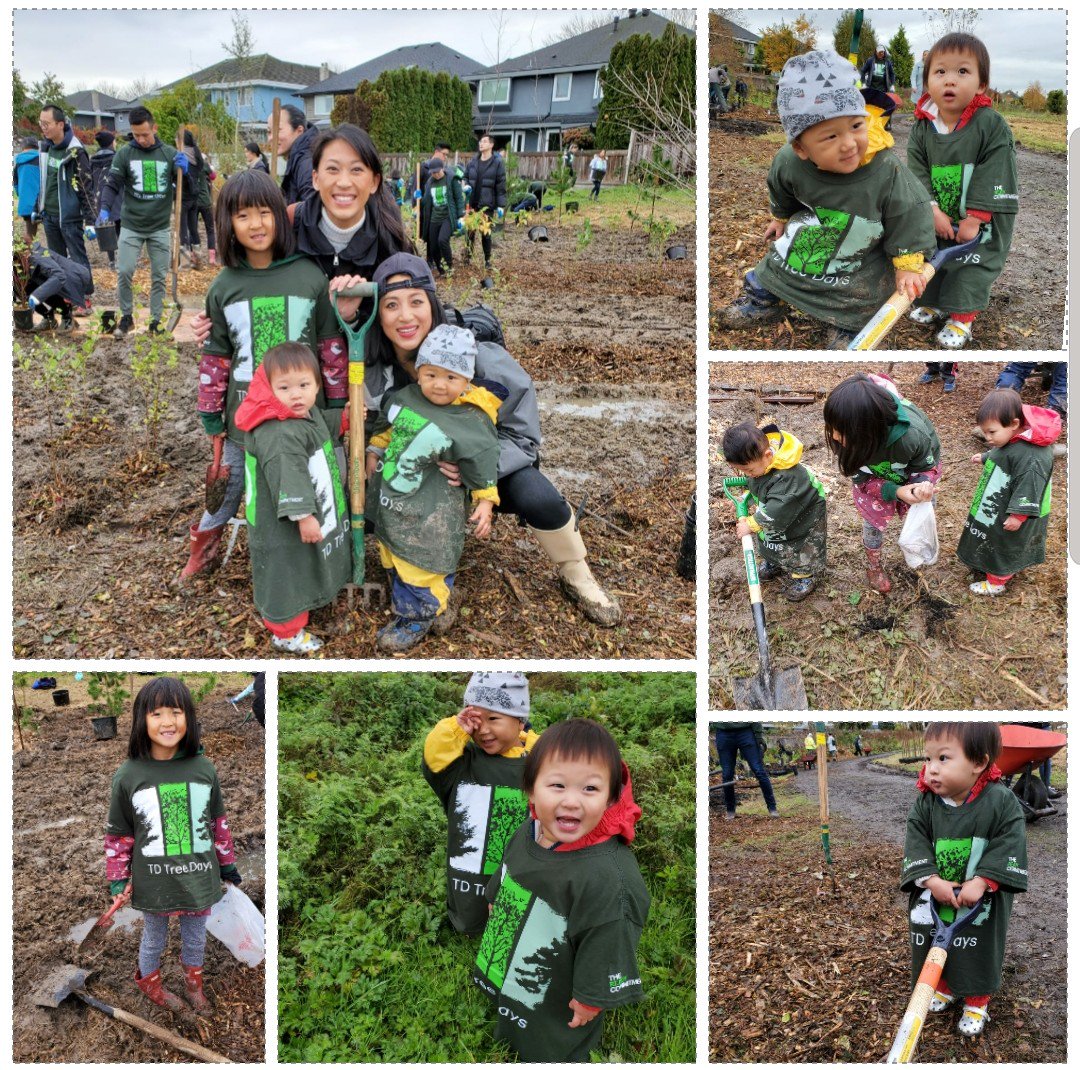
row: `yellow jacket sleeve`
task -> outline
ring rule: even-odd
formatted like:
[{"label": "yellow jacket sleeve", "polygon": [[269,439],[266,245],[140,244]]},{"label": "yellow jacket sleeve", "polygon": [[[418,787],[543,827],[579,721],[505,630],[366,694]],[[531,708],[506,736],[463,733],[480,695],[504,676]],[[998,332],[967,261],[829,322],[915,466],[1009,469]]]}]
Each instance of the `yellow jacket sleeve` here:
[{"label": "yellow jacket sleeve", "polygon": [[899,256],[892,257],[892,262],[896,271],[905,271],[920,272],[924,266],[925,258],[923,252],[914,252]]},{"label": "yellow jacket sleeve", "polygon": [[388,446],[391,439],[391,428],[388,428],[382,432],[371,436],[369,440],[369,446],[373,446],[384,449]]},{"label": "yellow jacket sleeve", "polygon": [[455,715],[447,717],[438,722],[426,738],[424,749],[424,762],[432,772],[439,773],[461,757],[470,737],[459,724]]},{"label": "yellow jacket sleeve", "polygon": [[500,499],[496,485],[485,489],[471,491],[471,499],[474,504],[484,500],[492,501],[494,505],[500,505]]}]

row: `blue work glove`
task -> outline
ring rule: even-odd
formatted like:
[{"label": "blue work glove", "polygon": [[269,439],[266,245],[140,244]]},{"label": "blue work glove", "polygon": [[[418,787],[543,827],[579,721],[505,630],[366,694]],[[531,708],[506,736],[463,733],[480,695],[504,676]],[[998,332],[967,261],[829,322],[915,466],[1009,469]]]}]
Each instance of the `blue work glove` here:
[{"label": "blue work glove", "polygon": [[413,200],[418,201],[422,200],[423,195],[421,190],[417,189],[413,191]]},{"label": "blue work glove", "polygon": [[32,295],[27,298],[28,305],[31,310],[35,310],[41,303],[37,298]]},{"label": "blue work glove", "polygon": [[42,222],[42,214],[37,209],[33,209],[31,213],[30,218],[32,224],[38,224]]},{"label": "blue work glove", "polygon": [[462,233],[464,229],[464,218],[458,218],[456,226],[455,233]]},{"label": "blue work glove", "polygon": [[84,228],[84,238],[88,241],[94,241],[96,238],[96,231],[94,225],[89,225]]},{"label": "blue work glove", "polygon": [[463,192],[467,195],[471,194],[472,190],[472,186],[468,184],[463,184]]},{"label": "blue work glove", "polygon": [[184,152],[178,151],[175,158],[177,167],[184,175],[188,175],[189,162],[188,158]]},{"label": "blue work glove", "polygon": [[505,217],[505,209],[502,207],[498,207],[496,210],[496,219],[501,220]]},{"label": "blue work glove", "polygon": [[102,209],[99,213],[95,225],[98,226],[102,226],[108,223],[110,218],[110,213],[106,210]]}]

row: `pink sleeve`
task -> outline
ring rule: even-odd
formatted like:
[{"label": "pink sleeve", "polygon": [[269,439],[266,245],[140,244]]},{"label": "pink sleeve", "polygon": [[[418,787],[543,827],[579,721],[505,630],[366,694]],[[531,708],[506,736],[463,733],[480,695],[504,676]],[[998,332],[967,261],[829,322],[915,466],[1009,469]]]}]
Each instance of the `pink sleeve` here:
[{"label": "pink sleeve", "polygon": [[226,815],[214,819],[214,846],[219,865],[235,864],[236,859],[232,837],[228,825]]},{"label": "pink sleeve", "polygon": [[341,335],[320,340],[319,345],[319,359],[322,372],[324,393],[328,400],[338,400],[346,398],[348,394],[348,354],[346,345]]},{"label": "pink sleeve", "polygon": [[105,835],[106,877],[107,881],[126,880],[131,878],[131,861],[135,837],[125,836]]},{"label": "pink sleeve", "polygon": [[218,414],[224,411],[226,394],[229,378],[230,358],[210,353],[205,353],[201,356],[198,395],[198,409],[199,413]]}]

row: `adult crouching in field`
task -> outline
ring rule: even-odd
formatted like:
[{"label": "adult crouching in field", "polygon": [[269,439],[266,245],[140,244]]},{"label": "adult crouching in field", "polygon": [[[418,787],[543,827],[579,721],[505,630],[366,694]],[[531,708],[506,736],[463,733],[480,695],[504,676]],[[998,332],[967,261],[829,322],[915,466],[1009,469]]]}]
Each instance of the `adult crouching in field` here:
[{"label": "adult crouching in field", "polygon": [[[283,105],[280,110],[280,120],[278,132],[278,151],[287,158],[286,170],[281,183],[281,190],[287,205],[302,201],[312,189],[312,147],[318,135],[317,127],[307,121],[305,113],[294,105]],[[272,129],[272,116],[268,120],[268,129]]]},{"label": "adult crouching in field", "polygon": [[[501,157],[494,153],[494,141],[490,135],[486,134],[479,139],[478,153],[465,168],[465,189],[469,208],[474,212],[483,212],[490,216],[501,220],[505,212],[507,194],[505,165]],[[491,266],[492,238],[490,233],[480,235],[486,268]],[[470,232],[468,239],[468,256],[471,257],[475,241],[475,232]]]},{"label": "adult crouching in field", "polygon": [[[603,626],[615,626],[622,618],[621,606],[599,585],[586,562],[586,550],[569,504],[539,469],[540,426],[536,392],[529,376],[503,347],[482,341],[478,346],[474,378],[502,399],[497,420],[500,453],[498,471],[499,512],[515,514],[526,524],[558,570],[560,585],[566,597],[578,604],[589,619]],[[418,256],[400,253],[383,262],[374,275],[380,293],[379,319],[366,338],[366,388],[369,411],[381,406],[384,393],[400,389],[418,379],[414,361],[420,346],[433,327],[445,323],[443,310],[435,295],[435,282],[430,268]],[[442,634],[454,620],[453,602],[449,612],[441,614],[433,634]],[[456,480],[455,467],[440,463],[443,473]]]},{"label": "adult crouching in field", "polygon": [[[30,309],[39,313],[43,318],[33,329],[41,331],[56,329],[67,333],[74,329],[73,311],[77,308],[85,308],[93,291],[93,284],[89,270],[83,265],[70,258],[46,251],[39,243],[34,243],[29,253],[16,254],[16,258],[25,257],[29,261],[26,287]],[[60,321],[58,326],[54,317],[59,311]]]}]

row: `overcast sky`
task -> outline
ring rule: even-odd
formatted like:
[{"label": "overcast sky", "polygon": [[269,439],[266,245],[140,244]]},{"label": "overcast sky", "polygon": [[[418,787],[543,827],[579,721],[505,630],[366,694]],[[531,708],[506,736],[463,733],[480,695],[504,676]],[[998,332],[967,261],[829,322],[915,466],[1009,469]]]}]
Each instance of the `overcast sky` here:
[{"label": "overcast sky", "polygon": [[[90,89],[103,82],[125,87],[137,78],[148,78],[160,86],[228,58],[222,43],[233,39],[231,10],[142,11],[82,10],[14,12],[14,64],[27,84],[37,81],[45,70],[56,75],[69,92],[80,85]],[[268,53],[280,59],[315,66],[326,61],[335,71],[343,71],[403,45],[438,42],[486,65],[542,47],[548,37],[581,12],[572,10],[438,11],[416,7],[400,11],[245,11],[255,38],[254,53]],[[626,9],[612,9],[609,14],[626,14]]]},{"label": "overcast sky", "polygon": [[[1064,11],[983,9],[973,31],[986,45],[990,55],[992,88],[1002,91],[1009,89],[1022,93],[1031,82],[1038,80],[1044,90],[1066,88],[1066,16]],[[937,37],[927,17],[934,10],[866,9],[865,17],[871,22],[878,41],[889,41],[902,22],[913,53],[917,58]],[[792,21],[802,9],[743,9],[737,9],[735,22],[759,35],[767,27],[783,20]],[[831,44],[833,27],[844,11],[839,9],[808,10],[818,31],[818,42]]]}]

